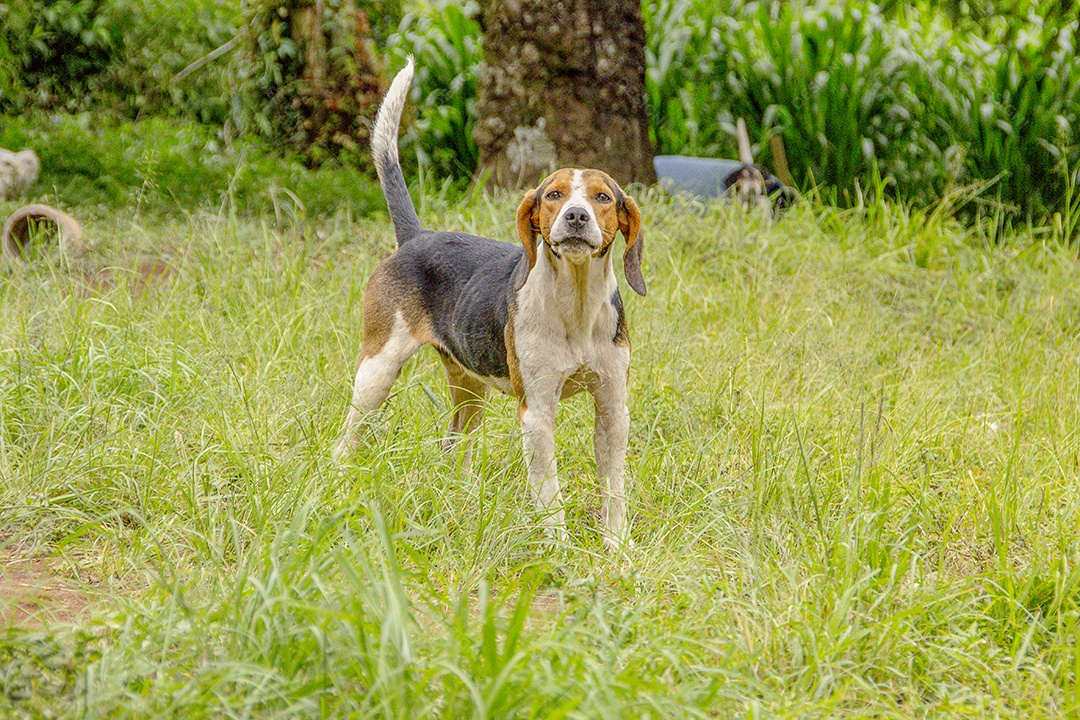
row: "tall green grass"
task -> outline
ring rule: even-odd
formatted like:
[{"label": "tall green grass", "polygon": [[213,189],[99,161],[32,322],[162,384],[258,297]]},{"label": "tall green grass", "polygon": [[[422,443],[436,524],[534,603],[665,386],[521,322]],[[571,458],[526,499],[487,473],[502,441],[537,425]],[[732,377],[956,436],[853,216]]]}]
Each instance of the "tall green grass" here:
[{"label": "tall green grass", "polygon": [[[1075,252],[1033,231],[997,237],[962,227],[943,209],[926,210],[865,196],[849,210],[802,202],[778,225],[760,226],[724,206],[687,205],[650,192],[638,195],[646,217],[648,299],[627,299],[634,348],[628,468],[635,550],[623,559],[602,553],[591,443],[592,409],[584,396],[563,403],[556,434],[568,506],[570,544],[547,551],[528,497],[512,401],[493,397],[468,470],[438,445],[450,414],[438,359],[425,351],[410,363],[359,451],[340,469],[327,459],[343,414],[359,347],[363,283],[394,243],[388,222],[338,214],[312,226],[228,212],[196,213],[177,219],[104,213],[89,223],[90,254],[0,268],[0,545],[47,558],[89,603],[76,620],[0,630],[0,706],[4,713],[80,717],[971,717],[1061,717],[1077,713],[1078,545],[1080,282]],[[418,191],[425,224],[512,239],[514,197],[478,195],[468,203]]]}]

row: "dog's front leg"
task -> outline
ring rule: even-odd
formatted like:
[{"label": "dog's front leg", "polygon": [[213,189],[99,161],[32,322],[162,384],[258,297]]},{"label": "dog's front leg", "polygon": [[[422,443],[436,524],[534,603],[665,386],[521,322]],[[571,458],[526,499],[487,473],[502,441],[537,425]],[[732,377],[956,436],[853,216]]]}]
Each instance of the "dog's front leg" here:
[{"label": "dog's front leg", "polygon": [[557,472],[554,442],[554,424],[557,406],[564,378],[541,378],[530,384],[520,410],[520,419],[525,461],[530,485],[537,512],[541,514],[550,539],[565,542],[568,538],[565,528],[565,516]]},{"label": "dog's front leg", "polygon": [[629,544],[624,474],[629,428],[629,415],[627,404],[626,373],[622,371],[613,377],[596,378],[590,389],[595,401],[595,429],[594,446],[598,478],[602,487],[601,519],[604,545],[609,550],[614,551]]}]

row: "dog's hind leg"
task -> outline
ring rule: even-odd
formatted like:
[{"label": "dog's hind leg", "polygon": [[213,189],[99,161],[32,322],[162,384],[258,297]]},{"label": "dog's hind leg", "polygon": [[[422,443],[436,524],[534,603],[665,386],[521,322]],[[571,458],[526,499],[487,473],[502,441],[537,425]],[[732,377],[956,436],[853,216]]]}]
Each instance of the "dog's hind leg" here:
[{"label": "dog's hind leg", "polygon": [[359,441],[358,430],[367,414],[379,408],[387,397],[404,364],[423,344],[414,337],[402,316],[398,314],[388,335],[384,333],[369,333],[370,328],[365,327],[365,336],[362,346],[361,359],[354,381],[351,400],[340,438],[331,454],[335,460],[341,460],[353,450]]},{"label": "dog's hind leg", "polygon": [[465,467],[469,466],[471,459],[471,441],[464,437],[480,424],[487,392],[487,388],[482,382],[468,374],[457,362],[448,356],[440,353],[442,358],[447,377],[453,412],[447,435],[443,442],[443,449],[448,452],[453,450],[459,440],[464,440],[467,444],[463,462]]}]

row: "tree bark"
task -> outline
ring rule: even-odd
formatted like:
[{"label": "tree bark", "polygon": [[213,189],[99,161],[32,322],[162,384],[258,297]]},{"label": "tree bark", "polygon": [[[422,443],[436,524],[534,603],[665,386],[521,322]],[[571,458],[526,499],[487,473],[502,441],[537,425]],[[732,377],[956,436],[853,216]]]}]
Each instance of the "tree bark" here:
[{"label": "tree bark", "polygon": [[[265,99],[266,120],[271,137],[300,153],[310,165],[319,165],[328,158],[347,154],[357,162],[367,162],[368,127],[381,99],[380,72],[370,48],[371,30],[367,17],[354,0],[275,0],[256,7],[258,31],[252,41],[252,63],[256,66],[277,63],[276,72],[264,72],[260,93]],[[285,39],[291,40],[298,53],[285,53],[280,50]]]},{"label": "tree bark", "polygon": [[550,170],[560,167],[589,167],[604,170],[620,183],[656,181],[646,110],[645,65],[645,32],[639,0],[486,0],[481,3],[480,21],[483,33],[485,63],[478,79],[477,121],[474,131],[479,157],[479,172],[489,172],[488,184],[514,188],[533,185]]}]

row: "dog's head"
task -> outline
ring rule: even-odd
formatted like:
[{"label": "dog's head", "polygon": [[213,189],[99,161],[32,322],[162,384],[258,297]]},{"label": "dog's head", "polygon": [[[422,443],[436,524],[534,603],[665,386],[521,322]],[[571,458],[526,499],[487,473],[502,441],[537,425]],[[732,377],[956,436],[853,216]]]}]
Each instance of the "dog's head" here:
[{"label": "dog's head", "polygon": [[740,116],[736,124],[736,131],[741,167],[726,178],[722,186],[728,195],[738,201],[745,211],[760,208],[768,218],[772,216],[772,208],[767,187],[768,172],[761,166],[754,162],[751,145],[745,121]]},{"label": "dog's head", "polygon": [[750,211],[758,207],[768,216],[772,216],[772,207],[767,186],[767,171],[759,165],[744,163],[741,167],[726,178],[723,185],[728,195],[739,202],[745,211]]},{"label": "dog's head", "polygon": [[641,270],[643,239],[640,211],[633,198],[628,195],[606,174],[597,170],[562,169],[551,174],[535,189],[527,192],[517,210],[517,228],[527,256],[515,278],[515,290],[521,290],[537,260],[537,234],[554,255],[575,264],[606,256],[617,232],[621,232],[626,242],[624,254],[624,271],[628,284],[641,296],[647,293]]}]

